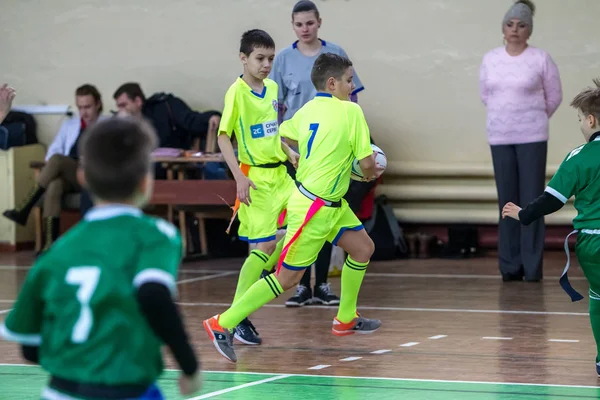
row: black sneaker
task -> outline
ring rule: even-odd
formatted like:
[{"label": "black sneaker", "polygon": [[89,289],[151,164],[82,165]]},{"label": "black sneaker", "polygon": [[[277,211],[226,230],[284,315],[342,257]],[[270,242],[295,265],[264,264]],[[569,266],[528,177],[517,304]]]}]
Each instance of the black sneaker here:
[{"label": "black sneaker", "polygon": [[246,318],[235,328],[234,333],[234,338],[240,342],[247,345],[260,345],[262,342],[262,338],[260,338],[258,333],[252,323]]},{"label": "black sneaker", "polygon": [[319,287],[315,287],[314,292],[312,300],[313,304],[332,305],[340,305],[340,298],[334,294],[331,288],[329,283],[322,283]]},{"label": "black sneaker", "polygon": [[311,289],[301,284],[299,284],[296,291],[295,295],[288,299],[285,303],[286,307],[300,307],[304,305],[308,305],[311,304],[312,298],[312,293]]},{"label": "black sneaker", "polygon": [[600,378],[600,362],[597,362],[596,365],[596,371],[599,378]]}]

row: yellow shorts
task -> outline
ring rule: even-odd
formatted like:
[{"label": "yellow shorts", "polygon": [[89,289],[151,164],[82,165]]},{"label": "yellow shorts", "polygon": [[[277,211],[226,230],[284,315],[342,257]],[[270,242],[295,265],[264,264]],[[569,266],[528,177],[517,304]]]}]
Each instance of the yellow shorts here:
[{"label": "yellow shorts", "polygon": [[295,183],[287,172],[285,164],[275,168],[250,167],[248,177],[255,185],[257,189],[250,188],[250,205],[241,204],[238,213],[240,224],[238,231],[239,238],[250,243],[257,243],[275,240],[278,227],[278,219],[282,211],[286,208],[290,196],[295,188]]},{"label": "yellow shorts", "polygon": [[[311,266],[315,262],[324,242],[328,241],[335,245],[346,230],[353,230],[357,231],[363,229],[363,225],[355,214],[350,208],[346,200],[342,198],[340,207],[323,206],[310,220],[304,227],[297,239],[290,247],[283,261],[282,267],[293,270],[301,270]],[[287,230],[284,244],[284,248],[303,223],[313,201],[304,195],[296,188],[290,198],[287,207]]]}]

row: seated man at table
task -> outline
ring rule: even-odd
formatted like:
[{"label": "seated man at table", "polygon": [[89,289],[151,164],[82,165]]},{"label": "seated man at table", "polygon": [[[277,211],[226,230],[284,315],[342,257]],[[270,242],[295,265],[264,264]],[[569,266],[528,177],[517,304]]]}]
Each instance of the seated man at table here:
[{"label": "seated man at table", "polygon": [[[193,111],[183,100],[169,93],[158,92],[147,99],[139,83],[133,82],[127,82],[118,87],[113,95],[119,115],[129,115],[139,118],[145,118],[152,124],[158,135],[159,147],[167,147],[191,150],[197,138],[200,143],[200,149],[204,149],[206,143],[207,135],[213,132],[216,138],[216,132],[220,122],[221,113],[213,109],[206,112]],[[219,163],[208,163],[199,167],[204,169],[208,179],[211,175],[217,179],[225,179],[225,171]],[[84,190],[82,194],[80,211],[83,216],[94,203],[88,193]],[[166,179],[166,170],[158,164],[155,169],[156,179]]]},{"label": "seated man at table", "polygon": [[100,115],[103,108],[101,96],[97,88],[89,83],[76,88],[75,97],[79,115],[65,120],[61,126],[57,135],[49,147],[45,158],[46,164],[41,171],[35,186],[20,207],[4,211],[3,216],[21,225],[25,225],[31,210],[44,194],[43,205],[43,214],[46,231],[46,242],[44,250],[50,247],[60,234],[60,217],[63,195],[81,190],[76,178],[76,174],[78,163],[78,140],[85,130],[102,118]]}]

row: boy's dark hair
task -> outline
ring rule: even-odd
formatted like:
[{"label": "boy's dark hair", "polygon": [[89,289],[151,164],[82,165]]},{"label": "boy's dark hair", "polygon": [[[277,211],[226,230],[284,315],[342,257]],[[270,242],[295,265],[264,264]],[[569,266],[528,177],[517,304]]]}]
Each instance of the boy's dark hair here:
[{"label": "boy's dark hair", "polygon": [[330,77],[334,77],[336,80],[340,80],[348,68],[354,64],[347,58],[333,53],[322,53],[316,60],[313,66],[311,74],[311,80],[316,89],[319,91],[325,90],[327,81]]},{"label": "boy's dark hair", "polygon": [[98,89],[94,86],[90,84],[84,84],[77,88],[75,92],[75,96],[88,96],[88,95],[93,97],[96,103],[100,105],[99,109],[100,113],[103,111],[103,107],[101,95]]},{"label": "boy's dark hair", "polygon": [[253,29],[247,31],[243,33],[240,43],[240,52],[248,56],[257,48],[275,49],[275,43],[271,36],[266,32],[262,30],[258,29]]},{"label": "boy's dark hair", "polygon": [[148,122],[131,118],[114,117],[97,123],[84,133],[79,146],[85,178],[90,191],[95,196],[104,201],[123,201],[130,200],[134,195],[142,179],[152,168],[152,151],[157,147],[157,134]]},{"label": "boy's dark hair", "polygon": [[585,89],[575,96],[570,105],[576,109],[580,109],[585,116],[592,115],[600,122],[600,79],[597,78],[592,80],[596,86],[596,88],[589,87]]},{"label": "boy's dark hair", "polygon": [[139,83],[133,82],[128,82],[123,84],[117,89],[113,95],[113,99],[115,100],[123,94],[126,93],[130,100],[135,100],[136,97],[140,97],[144,103],[146,99],[144,94]]},{"label": "boy's dark hair", "polygon": [[309,0],[301,0],[296,3],[292,11],[292,22],[294,19],[294,14],[301,12],[308,12],[312,11],[315,13],[315,17],[319,20],[320,15],[317,7],[314,2],[313,2]]}]

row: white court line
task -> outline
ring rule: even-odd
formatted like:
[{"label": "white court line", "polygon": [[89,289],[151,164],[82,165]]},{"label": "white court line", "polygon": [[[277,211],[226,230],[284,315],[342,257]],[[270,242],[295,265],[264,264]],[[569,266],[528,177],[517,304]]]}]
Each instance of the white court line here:
[{"label": "white court line", "polygon": [[199,281],[210,280],[219,278],[232,275],[238,273],[236,272],[222,272],[222,273],[211,275],[204,276],[193,278],[181,280],[176,282],[178,284],[182,284],[195,282]]},{"label": "white court line", "polygon": [[383,354],[393,351],[389,349],[382,349],[384,350],[379,350],[373,351],[369,354]]},{"label": "white court line", "polygon": [[[444,279],[486,279],[497,280],[503,278],[499,275],[491,274],[427,274],[419,273],[421,274],[413,273],[389,273],[367,272],[365,277],[378,277],[401,278],[420,278],[437,279],[435,278]],[[544,282],[554,283],[553,280],[559,281],[560,276],[544,276]],[[584,277],[569,277],[569,280],[580,281],[587,279]]]},{"label": "white court line", "polygon": [[213,392],[208,393],[203,395],[186,399],[189,400],[198,400],[210,398],[218,396],[245,388],[254,386],[290,377],[290,375],[280,375],[253,382],[251,382],[229,388]]},{"label": "white court line", "polygon": [[[484,310],[462,309],[450,309],[428,308],[416,308],[394,307],[359,306],[360,309],[364,310],[387,311],[405,311],[428,312],[470,313],[510,314],[521,315],[547,315],[570,316],[582,316],[589,317],[589,313],[563,312],[529,311],[497,310]],[[232,303],[216,303],[202,302],[196,303],[178,302],[177,304],[181,306],[190,306],[188,307],[201,306],[230,307]],[[265,304],[263,308],[285,308],[286,306],[282,304]],[[303,308],[313,308],[324,309],[322,306],[303,306]]]},{"label": "white court line", "polygon": [[579,340],[575,340],[561,339],[549,339],[548,342],[568,343],[579,343]]},{"label": "white court line", "polygon": [[0,310],[0,315],[3,314],[10,312],[12,309],[9,309],[5,310]]},{"label": "white court line", "polygon": [[447,335],[438,335],[430,337],[427,339],[433,340],[437,340],[442,339],[447,337]]},{"label": "white court line", "polygon": [[511,337],[482,337],[482,340],[513,340],[513,338]]},{"label": "white court line", "polygon": [[[368,272],[364,277],[379,277],[402,278],[419,278],[442,279],[487,279],[496,280],[501,279],[501,276],[496,274],[441,274],[393,273]],[[239,270],[228,270],[209,268],[200,268],[196,269],[187,268],[178,270],[182,273],[199,273],[197,274],[208,273],[231,272],[239,273]],[[0,270],[29,270],[31,266],[0,266]],[[554,283],[553,280],[558,280],[561,276],[544,276],[544,282]],[[576,277],[569,277],[569,281],[583,281],[587,279],[584,277],[574,276]]]},{"label": "white court line", "polygon": [[[482,384],[489,385],[497,385],[501,386],[512,385],[523,386],[546,387],[575,388],[589,389],[598,390],[597,386],[573,385],[547,384],[514,382],[472,381],[450,380],[415,379],[407,378],[372,377],[364,376],[326,375],[304,374],[295,374],[291,373],[284,376],[287,377],[299,377],[322,378],[358,379],[406,382],[419,382],[442,383]],[[278,375],[281,373],[269,372],[223,371],[207,370],[203,370],[202,373],[237,374],[242,374],[262,376],[269,376]],[[0,367],[15,367],[40,368],[40,365],[24,364],[16,364],[0,363]],[[165,371],[181,373],[181,370],[172,369],[165,369]]]},{"label": "white court line", "polygon": [[319,370],[327,368],[331,366],[332,365],[319,365],[312,367],[308,368],[308,370]]},{"label": "white court line", "polygon": [[362,359],[362,357],[349,357],[341,359],[338,361],[347,362],[355,361],[361,359]]},{"label": "white court line", "polygon": [[411,347],[415,346],[419,344],[419,342],[410,342],[403,344],[399,345],[399,347]]}]

